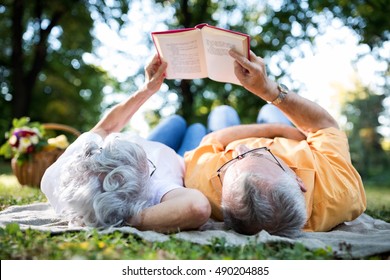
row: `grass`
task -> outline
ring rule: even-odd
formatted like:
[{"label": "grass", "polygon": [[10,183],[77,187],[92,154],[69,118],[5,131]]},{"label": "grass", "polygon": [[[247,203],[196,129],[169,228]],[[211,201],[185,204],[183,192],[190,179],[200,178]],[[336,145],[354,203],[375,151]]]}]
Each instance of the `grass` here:
[{"label": "grass", "polygon": [[[195,260],[203,259],[208,260],[221,260],[225,259],[240,260],[288,259],[301,260],[336,259],[331,249],[320,249],[312,251],[299,244],[290,245],[277,243],[273,244],[248,244],[244,246],[228,246],[223,239],[216,239],[209,245],[199,245],[171,237],[169,241],[163,242],[148,242],[136,236],[117,232],[109,234],[100,234],[96,231],[86,232],[78,232],[59,234],[53,234],[32,230],[21,231],[18,225],[12,224],[0,229],[0,259],[48,259],[52,260],[59,259],[87,259],[91,260],[100,259],[106,260],[127,259],[162,259]],[[38,188],[21,187],[15,178],[6,167],[0,165],[0,205],[0,211],[11,205],[19,205],[46,201],[45,197]],[[376,184],[367,186],[368,214],[374,217],[390,222],[390,187]],[[370,256],[369,259],[387,259],[390,255]]]}]

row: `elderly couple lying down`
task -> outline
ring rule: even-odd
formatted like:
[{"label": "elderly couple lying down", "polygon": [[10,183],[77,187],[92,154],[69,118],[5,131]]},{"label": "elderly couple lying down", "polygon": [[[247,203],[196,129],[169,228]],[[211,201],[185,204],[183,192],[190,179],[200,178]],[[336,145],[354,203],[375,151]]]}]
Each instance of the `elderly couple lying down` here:
[{"label": "elderly couple lying down", "polygon": [[264,230],[271,234],[290,237],[296,236],[302,231],[327,231],[344,222],[353,220],[365,211],[366,205],[365,193],[361,178],[351,163],[347,137],[339,128],[334,118],[320,106],[290,91],[284,86],[273,81],[267,76],[263,59],[251,52],[249,59],[230,49],[229,54],[234,60],[235,73],[242,86],[248,91],[269,103],[261,108],[256,123],[242,125],[234,108],[225,105],[214,108],[209,115],[207,127],[198,123],[187,125],[182,117],[174,115],[165,119],[144,139],[135,134],[121,131],[140,107],[159,90],[164,80],[167,63],[155,56],[145,68],[145,84],[125,101],[118,104],[89,131],[84,133],[70,145],[61,157],[47,169],[41,183],[41,188],[58,215],[68,220],[70,224],[102,228],[109,227],[131,226],[141,230],[152,230],[165,233],[198,229],[210,219],[224,222],[227,227],[243,234],[252,235]]}]

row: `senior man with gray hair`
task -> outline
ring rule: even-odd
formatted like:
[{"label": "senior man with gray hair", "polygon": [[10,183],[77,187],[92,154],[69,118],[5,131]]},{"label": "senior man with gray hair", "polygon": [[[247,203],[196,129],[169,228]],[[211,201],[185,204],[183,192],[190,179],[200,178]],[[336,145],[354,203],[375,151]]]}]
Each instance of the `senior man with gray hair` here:
[{"label": "senior man with gray hair", "polygon": [[240,233],[254,234],[264,229],[272,234],[284,236],[297,236],[302,230],[309,231],[327,231],[341,223],[352,220],[359,216],[366,209],[366,198],[361,178],[351,163],[347,137],[339,128],[334,118],[325,110],[317,104],[289,91],[286,87],[273,81],[267,76],[263,59],[251,52],[249,59],[232,50],[228,53],[235,59],[235,73],[238,79],[247,90],[273,105],[266,105],[267,111],[278,115],[276,124],[273,118],[259,116],[257,124],[240,125],[237,114],[229,107],[219,107],[209,115],[209,128],[212,132],[203,138],[198,148],[185,154],[186,169],[185,184],[188,188],[198,189],[209,199],[212,209],[212,218],[222,221]]}]

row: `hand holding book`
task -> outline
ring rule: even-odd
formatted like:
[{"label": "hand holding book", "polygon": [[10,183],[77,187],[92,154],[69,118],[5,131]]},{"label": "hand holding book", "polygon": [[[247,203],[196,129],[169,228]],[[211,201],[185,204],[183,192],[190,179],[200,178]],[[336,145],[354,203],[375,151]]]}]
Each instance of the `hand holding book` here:
[{"label": "hand holding book", "polygon": [[180,29],[161,32],[152,32],[152,38],[160,57],[164,59],[168,64],[166,75],[166,79],[195,79],[208,77],[213,80],[221,82],[231,83],[241,85],[234,73],[234,59],[227,53],[231,48],[249,58],[249,36],[245,34],[216,27],[205,24],[201,24],[193,28]]}]

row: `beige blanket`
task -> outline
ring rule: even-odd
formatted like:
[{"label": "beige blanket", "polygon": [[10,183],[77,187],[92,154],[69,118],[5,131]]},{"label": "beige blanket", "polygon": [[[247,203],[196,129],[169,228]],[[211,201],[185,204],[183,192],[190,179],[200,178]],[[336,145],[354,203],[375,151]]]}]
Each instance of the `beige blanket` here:
[{"label": "beige blanket", "polygon": [[[268,234],[267,232],[263,231],[253,236],[245,236],[223,228],[223,224],[210,221],[199,231],[190,231],[167,235],[151,231],[140,231],[131,227],[112,228],[100,231],[101,234],[109,233],[115,231],[120,231],[125,233],[134,234],[150,242],[158,241],[163,242],[168,240],[173,237],[179,239],[201,244],[211,244],[215,238],[224,239],[226,245],[238,246],[248,244],[256,244],[272,242],[279,242],[294,243],[299,242],[309,249],[326,248],[331,247],[336,256],[347,258],[362,258],[383,253],[390,253],[390,224],[378,219],[374,219],[365,213],[354,221],[345,223],[340,225],[330,232],[302,233],[302,235],[296,239],[284,238]],[[0,226],[3,227],[10,223],[15,223],[19,224],[22,230],[29,228],[42,231],[49,231],[53,233],[60,233],[70,231],[91,230],[90,228],[74,227],[69,227],[67,223],[58,218],[48,203],[38,203],[22,206],[12,206],[0,212]]]}]

